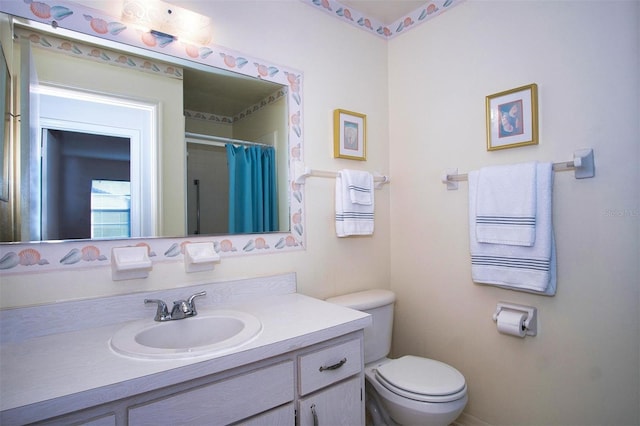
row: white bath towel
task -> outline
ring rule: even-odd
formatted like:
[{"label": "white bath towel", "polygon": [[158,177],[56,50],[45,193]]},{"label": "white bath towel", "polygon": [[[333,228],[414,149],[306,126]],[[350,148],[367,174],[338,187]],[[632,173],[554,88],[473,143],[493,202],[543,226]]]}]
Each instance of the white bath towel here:
[{"label": "white bath towel", "polygon": [[478,174],[476,205],[476,235],[478,242],[487,243],[526,246],[532,246],[535,241],[536,209],[536,162],[487,167],[481,169]]},{"label": "white bath towel", "polygon": [[371,201],[370,205],[354,204],[351,200],[349,189],[344,178],[342,170],[336,178],[335,199],[335,211],[336,233],[338,237],[345,237],[355,235],[372,235],[374,231],[374,194],[371,190]]},{"label": "white bath towel", "polygon": [[554,295],[556,291],[556,257],[552,221],[552,194],[553,175],[551,163],[538,163],[536,172],[537,176],[536,203],[536,232],[534,245],[529,247],[500,244],[479,243],[476,237],[476,215],[477,195],[479,172],[475,171],[469,173],[469,223],[470,245],[473,281],[482,284],[488,284],[540,294]]},{"label": "white bath towel", "polygon": [[341,176],[348,190],[350,199],[352,204],[371,205],[373,202],[374,180],[372,174],[368,172],[345,169],[341,171]]}]

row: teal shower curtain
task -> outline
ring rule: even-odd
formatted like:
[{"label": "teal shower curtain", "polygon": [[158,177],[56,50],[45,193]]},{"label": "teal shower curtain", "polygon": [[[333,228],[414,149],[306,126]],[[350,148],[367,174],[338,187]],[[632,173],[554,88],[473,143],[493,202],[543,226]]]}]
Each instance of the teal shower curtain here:
[{"label": "teal shower curtain", "polygon": [[275,159],[275,151],[273,147],[253,146],[245,147],[226,144],[227,159],[229,174],[229,233],[250,233],[278,231],[278,216]]}]

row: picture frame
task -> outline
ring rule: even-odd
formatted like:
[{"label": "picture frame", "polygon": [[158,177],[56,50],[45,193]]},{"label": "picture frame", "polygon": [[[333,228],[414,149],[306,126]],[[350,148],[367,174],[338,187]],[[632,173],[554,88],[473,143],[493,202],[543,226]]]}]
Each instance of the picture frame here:
[{"label": "picture frame", "polygon": [[491,95],[486,97],[486,116],[487,150],[490,151],[538,144],[538,114],[537,85],[533,83]]},{"label": "picture frame", "polygon": [[366,160],[366,115],[337,108],[334,112],[334,158],[340,158],[363,161]]}]

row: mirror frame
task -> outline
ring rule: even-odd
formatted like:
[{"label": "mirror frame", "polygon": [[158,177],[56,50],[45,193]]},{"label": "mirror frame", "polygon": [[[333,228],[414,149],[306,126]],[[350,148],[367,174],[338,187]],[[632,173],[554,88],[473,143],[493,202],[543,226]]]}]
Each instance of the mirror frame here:
[{"label": "mirror frame", "polygon": [[185,244],[191,242],[212,242],[222,257],[282,252],[305,249],[306,236],[303,225],[304,209],[302,185],[295,182],[295,164],[303,161],[303,106],[302,72],[270,63],[221,46],[184,44],[175,41],[165,45],[159,43],[151,47],[142,35],[147,34],[126,26],[120,19],[80,5],[57,1],[56,7],[43,10],[32,10],[29,2],[13,1],[0,4],[0,11],[16,18],[22,18],[35,29],[43,24],[63,33],[65,37],[73,36],[82,41],[99,41],[102,46],[182,66],[194,67],[211,71],[215,69],[282,84],[287,90],[289,128],[288,133],[288,149],[289,157],[288,178],[290,231],[273,233],[175,237],[136,238],[116,240],[66,240],[63,244],[49,241],[0,243],[0,269],[3,274],[30,272],[41,272],[58,269],[78,268],[110,264],[111,250],[116,247],[129,246],[146,246],[152,261],[176,261],[182,258]]}]

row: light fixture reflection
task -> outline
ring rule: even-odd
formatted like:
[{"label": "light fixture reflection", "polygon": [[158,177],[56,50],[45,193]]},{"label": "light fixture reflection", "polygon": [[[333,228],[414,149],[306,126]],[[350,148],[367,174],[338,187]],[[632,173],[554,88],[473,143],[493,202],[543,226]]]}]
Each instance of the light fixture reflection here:
[{"label": "light fixture reflection", "polygon": [[205,45],[209,44],[212,38],[210,18],[174,5],[158,0],[123,0],[122,19],[126,22],[147,31],[153,32],[174,40],[178,39],[182,41]]}]

